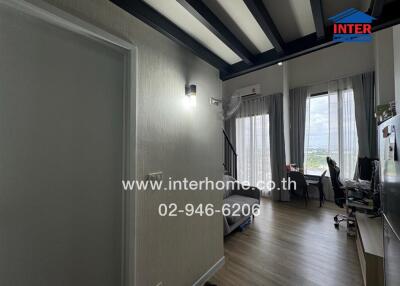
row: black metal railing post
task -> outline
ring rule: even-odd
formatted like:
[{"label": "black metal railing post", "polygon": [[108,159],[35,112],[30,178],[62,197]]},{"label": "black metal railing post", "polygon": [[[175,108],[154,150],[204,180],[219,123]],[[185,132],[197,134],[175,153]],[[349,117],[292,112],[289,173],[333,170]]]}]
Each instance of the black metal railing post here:
[{"label": "black metal railing post", "polygon": [[224,137],[224,165],[223,163],[226,172],[230,175],[236,179],[237,179],[237,154],[234,147],[226,133],[224,129],[223,131]]}]

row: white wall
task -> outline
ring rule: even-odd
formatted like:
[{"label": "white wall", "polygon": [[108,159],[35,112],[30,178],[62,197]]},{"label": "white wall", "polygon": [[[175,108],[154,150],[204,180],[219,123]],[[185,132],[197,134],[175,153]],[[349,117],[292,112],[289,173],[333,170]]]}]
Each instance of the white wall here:
[{"label": "white wall", "polygon": [[289,66],[290,88],[312,85],[343,77],[349,76],[373,70],[374,68],[374,64],[373,43],[343,43],[324,49],[293,59],[289,61]]},{"label": "white wall", "polygon": [[283,66],[274,65],[274,66],[256,71],[251,73],[240,76],[223,82],[223,96],[231,96],[235,90],[251,85],[256,84],[261,84],[261,94],[266,95],[282,92],[283,86]]},{"label": "white wall", "polygon": [[374,33],[374,48],[375,68],[376,90],[376,104],[384,104],[392,101],[395,99],[394,88],[394,63],[393,56],[394,58],[393,49],[393,28],[389,28],[384,30]]},{"label": "white wall", "polygon": [[[91,1],[71,0],[45,0],[48,2],[133,43],[138,46],[138,70],[139,74],[138,111],[138,158],[138,176],[143,179],[148,172],[163,171],[165,177],[199,179],[207,176],[211,179],[220,179],[223,173],[222,140],[222,123],[214,107],[208,104],[209,96],[221,98],[221,83],[217,70],[143,23],[106,0]],[[206,202],[217,205],[222,203],[222,195],[217,192],[208,193],[204,192],[191,193],[187,192],[144,192],[137,195],[137,260],[137,285],[155,285],[161,281],[166,285],[190,285],[195,281],[223,256],[223,229],[221,217],[191,217],[161,218],[157,212],[158,204],[162,202],[176,202],[181,206],[187,202],[193,203]],[[185,83],[197,83],[198,91],[197,109],[190,113],[182,107]]]}]

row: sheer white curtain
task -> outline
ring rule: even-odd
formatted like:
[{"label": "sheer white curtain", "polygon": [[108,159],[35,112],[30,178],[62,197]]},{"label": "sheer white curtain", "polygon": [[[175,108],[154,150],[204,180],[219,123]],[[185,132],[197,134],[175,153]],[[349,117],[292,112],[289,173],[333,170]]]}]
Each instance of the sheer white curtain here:
[{"label": "sheer white curtain", "polygon": [[258,97],[256,98],[244,100],[236,118],[236,149],[238,156],[238,181],[247,183],[261,188],[264,196],[269,194],[266,185],[271,179],[270,149],[269,130],[268,102],[266,97]]},{"label": "sheer white curtain", "polygon": [[305,136],[305,172],[311,174],[320,175],[323,171],[327,169],[326,158],[328,156],[334,159],[338,164],[341,170],[341,179],[353,179],[355,172],[358,156],[358,141],[355,117],[355,107],[353,90],[349,79],[345,79],[330,82],[327,88],[329,92],[314,96],[310,96],[307,101]]},{"label": "sheer white curtain", "polygon": [[339,93],[341,106],[340,111],[340,118],[342,118],[340,143],[340,157],[341,177],[347,179],[353,179],[355,173],[358,157],[358,153],[359,149],[356,123],[355,114],[355,107],[353,90],[351,89],[340,90]]}]

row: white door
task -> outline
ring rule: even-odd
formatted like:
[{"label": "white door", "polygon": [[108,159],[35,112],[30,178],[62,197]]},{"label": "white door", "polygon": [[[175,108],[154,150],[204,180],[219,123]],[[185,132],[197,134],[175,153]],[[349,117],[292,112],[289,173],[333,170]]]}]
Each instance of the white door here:
[{"label": "white door", "polygon": [[4,6],[0,5],[0,285],[26,286],[101,285],[115,286],[121,283],[121,220],[122,214],[121,201],[124,67],[124,57],[122,52],[102,43],[63,29]]}]

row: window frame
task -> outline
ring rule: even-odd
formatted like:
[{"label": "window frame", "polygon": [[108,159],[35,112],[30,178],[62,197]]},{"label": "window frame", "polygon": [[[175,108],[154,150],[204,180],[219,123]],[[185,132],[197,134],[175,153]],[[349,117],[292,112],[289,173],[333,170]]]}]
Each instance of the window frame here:
[{"label": "window frame", "polygon": [[[324,91],[315,93],[309,95],[310,98],[316,98],[324,96],[329,96],[329,91]],[[319,175],[308,173],[306,172],[306,168],[303,167],[304,171],[304,175],[308,177],[314,177],[316,178],[321,176]],[[325,176],[326,177],[330,177],[330,173],[328,171]],[[305,149],[304,151],[304,159],[306,158],[305,153],[306,155]],[[305,160],[303,164],[305,167]],[[323,170],[321,173],[321,175],[323,171],[324,172]],[[307,122],[306,123],[307,125]]]},{"label": "window frame", "polygon": [[[337,104],[338,104],[337,108],[338,128],[338,152],[339,152],[338,156],[339,164],[342,159],[341,156],[343,149],[342,137],[343,129],[343,124],[340,124],[340,117],[343,116],[343,99],[340,92],[336,92],[337,100]],[[328,91],[321,91],[323,92],[319,92],[313,93],[309,95],[309,99],[314,98],[322,97],[323,96],[328,96],[329,98],[330,92]],[[313,177],[318,177],[318,175],[307,173],[306,170],[305,165],[306,161],[304,160],[304,171],[304,175],[310,177],[315,176]],[[306,159],[306,155],[308,152],[307,153],[304,147],[304,159],[305,159]],[[326,177],[330,177],[329,171],[328,173],[327,171]],[[329,125],[331,119],[329,113]],[[306,114],[306,120],[307,118],[307,112]],[[353,93],[354,95],[354,90]],[[322,174],[323,170],[321,173]]]}]

